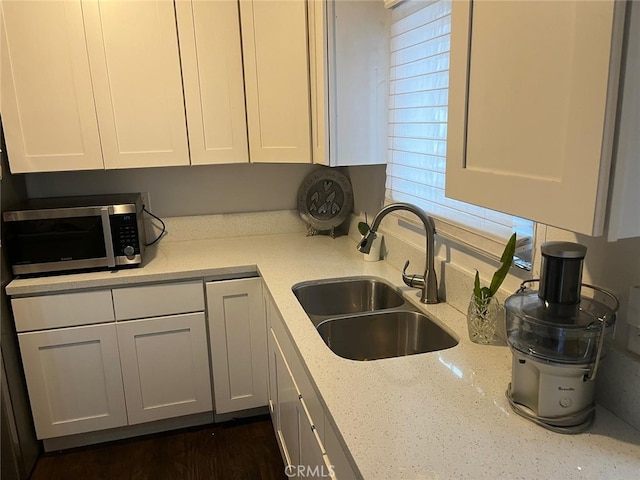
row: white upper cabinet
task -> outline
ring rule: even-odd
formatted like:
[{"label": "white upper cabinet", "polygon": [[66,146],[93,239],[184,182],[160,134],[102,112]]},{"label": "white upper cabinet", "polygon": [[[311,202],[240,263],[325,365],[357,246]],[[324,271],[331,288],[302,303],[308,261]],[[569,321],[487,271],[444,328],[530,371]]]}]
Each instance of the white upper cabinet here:
[{"label": "white upper cabinet", "polygon": [[452,1],[452,24],[446,193],[449,197],[588,235],[599,235],[603,233],[613,139],[622,35],[624,2],[605,1],[527,2]]},{"label": "white upper cabinet", "polygon": [[54,1],[2,1],[5,36],[2,47],[2,113],[11,170],[15,173],[145,167],[189,164],[189,157],[174,4],[172,0],[136,1]]},{"label": "white upper cabinet", "polygon": [[177,1],[176,6],[178,26],[191,160],[192,165],[249,162],[245,102],[238,2],[230,0],[220,1]]},{"label": "white upper cabinet", "polygon": [[1,1],[3,36],[1,40],[1,111],[11,171],[17,173],[95,169],[104,169],[98,130],[80,1]]},{"label": "white upper cabinet", "polygon": [[189,165],[189,157],[174,4],[172,0],[118,1],[83,1],[83,10],[96,107],[106,169],[158,166]]},{"label": "white upper cabinet", "polygon": [[624,78],[621,85],[619,123],[615,164],[607,229],[609,241],[633,237],[640,237],[640,216],[639,212],[640,200],[640,139],[638,133],[640,129],[640,2],[631,2],[629,6],[630,10],[627,24],[629,27],[626,38],[626,57],[624,61]]},{"label": "white upper cabinet", "polygon": [[310,91],[309,82],[307,18],[307,1],[242,0],[240,4],[247,112],[247,119],[251,162],[296,163],[311,163]]},{"label": "white upper cabinet", "polygon": [[111,169],[248,162],[287,163],[315,163],[337,166],[385,163],[388,90],[389,13],[379,1],[266,0],[67,0],[3,2],[2,81],[2,113],[11,169],[13,173],[74,170]]},{"label": "white upper cabinet", "polygon": [[390,11],[384,8],[384,2],[373,1],[309,0],[309,34],[313,161],[319,164],[335,166],[386,164],[389,85],[389,45]]}]

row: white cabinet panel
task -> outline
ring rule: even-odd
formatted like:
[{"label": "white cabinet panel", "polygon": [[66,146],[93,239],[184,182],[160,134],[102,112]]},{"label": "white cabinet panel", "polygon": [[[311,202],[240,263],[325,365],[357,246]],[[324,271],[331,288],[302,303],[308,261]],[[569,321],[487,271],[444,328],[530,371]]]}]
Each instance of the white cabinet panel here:
[{"label": "white cabinet panel", "polygon": [[103,164],[86,45],[80,1],[46,1],[2,2],[2,18],[4,35],[2,39],[1,89],[3,125],[11,171],[16,173],[94,169],[103,169]]},{"label": "white cabinet panel", "polygon": [[185,282],[137,286],[114,289],[112,291],[115,314],[117,320],[137,319],[147,317],[195,312],[204,310],[204,302],[203,283],[200,279]]},{"label": "white cabinet panel", "polygon": [[111,322],[115,321],[111,293],[108,289],[103,291],[80,292],[21,298],[12,298],[11,302],[15,324],[17,332],[79,325]]},{"label": "white cabinet panel", "polygon": [[38,438],[50,438],[99,430],[126,425],[127,420],[115,325],[111,324],[86,326],[19,334],[18,336],[34,421]]},{"label": "white cabinet panel", "polygon": [[446,196],[589,235],[602,234],[612,149],[619,70],[623,3],[611,1],[589,2],[510,2],[452,1],[452,19],[446,189]]},{"label": "white cabinet panel", "polygon": [[212,409],[204,312],[188,314],[130,321],[117,324],[117,329],[126,399],[129,424],[134,424],[208,411]]},{"label": "white cabinet panel", "polygon": [[276,347],[275,356],[276,380],[278,400],[278,428],[277,432],[278,436],[281,441],[281,448],[285,453],[285,461],[289,465],[296,466],[300,465],[300,443],[299,436],[301,417],[301,413],[299,398],[299,393],[291,373],[276,339],[275,344]]},{"label": "white cabinet panel", "polygon": [[273,301],[269,293],[266,288],[263,288],[263,305],[266,319],[268,360],[267,364],[268,370],[268,382],[267,386],[268,402],[269,409],[274,427],[277,431],[277,415],[276,406],[278,401],[277,398],[277,393],[276,372],[275,367],[276,363],[275,358],[275,338],[270,333],[271,318],[273,314]]},{"label": "white cabinet panel", "polygon": [[613,241],[624,238],[640,237],[640,215],[637,210],[640,203],[640,161],[640,137],[638,133],[640,129],[640,2],[631,2],[629,6],[630,10],[626,57],[620,104],[620,115],[615,165],[610,206],[608,232],[608,240]]},{"label": "white cabinet panel", "polygon": [[300,454],[299,465],[304,468],[306,478],[322,479],[330,476],[330,470],[326,469],[322,442],[317,435],[316,429],[312,422],[307,410],[304,399],[299,398],[300,424],[299,440],[300,444]]},{"label": "white cabinet panel", "polygon": [[328,418],[325,417],[325,435],[324,444],[326,452],[326,457],[336,478],[340,480],[354,480],[357,478],[340,442]]},{"label": "white cabinet panel", "polygon": [[267,333],[262,298],[262,280],[257,278],[234,280],[206,283],[208,318],[214,382],[215,410],[218,414],[268,405],[267,390]]},{"label": "white cabinet panel", "polygon": [[310,0],[309,4],[309,37],[313,157],[314,163],[335,166],[386,164],[389,90],[389,52],[390,10],[385,9],[383,2],[363,0]]},{"label": "white cabinet panel", "polygon": [[294,163],[311,163],[309,66],[307,44],[307,4],[303,1],[242,0],[240,4],[248,126],[251,162]]},{"label": "white cabinet panel", "polygon": [[137,2],[107,1],[83,1],[83,10],[96,107],[106,169],[178,165],[189,165],[189,157],[174,4],[172,0],[150,0]]},{"label": "white cabinet panel", "polygon": [[249,162],[248,151],[239,14],[237,1],[187,1],[176,2],[185,100],[189,135],[191,165]]}]

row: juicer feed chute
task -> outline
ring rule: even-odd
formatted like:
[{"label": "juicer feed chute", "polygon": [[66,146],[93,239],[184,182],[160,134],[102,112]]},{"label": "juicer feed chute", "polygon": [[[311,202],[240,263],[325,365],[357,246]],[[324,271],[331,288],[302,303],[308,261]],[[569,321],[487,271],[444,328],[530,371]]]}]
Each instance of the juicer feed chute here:
[{"label": "juicer feed chute", "polygon": [[512,380],[507,391],[507,396],[515,412],[549,429],[565,433],[577,433],[589,427],[594,419],[594,381],[600,359],[611,343],[618,302],[613,295],[599,288],[582,284],[582,267],[587,248],[582,245],[566,242],[549,242],[542,245],[542,263],[540,280],[525,281],[517,292],[505,301],[507,338],[513,354]]}]

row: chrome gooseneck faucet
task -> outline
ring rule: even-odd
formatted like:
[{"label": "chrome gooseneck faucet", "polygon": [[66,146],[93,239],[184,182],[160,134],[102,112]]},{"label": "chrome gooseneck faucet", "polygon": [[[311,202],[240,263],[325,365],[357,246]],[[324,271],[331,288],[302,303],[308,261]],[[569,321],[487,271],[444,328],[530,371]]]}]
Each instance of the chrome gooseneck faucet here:
[{"label": "chrome gooseneck faucet", "polygon": [[432,304],[439,303],[438,296],[438,292],[437,279],[434,267],[435,249],[435,227],[432,218],[419,208],[411,204],[403,203],[394,203],[386,206],[377,213],[368,232],[359,243],[357,248],[360,252],[369,253],[378,228],[383,218],[388,214],[394,211],[401,210],[405,210],[413,213],[420,218],[424,226],[426,233],[426,253],[425,270],[424,275],[409,275],[405,273],[409,263],[408,259],[404,266],[402,277],[405,284],[411,287],[422,288],[421,303]]}]

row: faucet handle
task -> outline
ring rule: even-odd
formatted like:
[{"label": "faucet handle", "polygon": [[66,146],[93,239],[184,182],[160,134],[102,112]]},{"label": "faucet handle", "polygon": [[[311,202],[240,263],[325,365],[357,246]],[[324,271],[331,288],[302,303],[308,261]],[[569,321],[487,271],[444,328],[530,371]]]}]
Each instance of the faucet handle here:
[{"label": "faucet handle", "polygon": [[402,278],[405,284],[410,287],[419,288],[424,288],[425,284],[425,279],[424,275],[412,274],[407,274],[406,271],[411,261],[407,260],[404,266],[402,273]]}]

